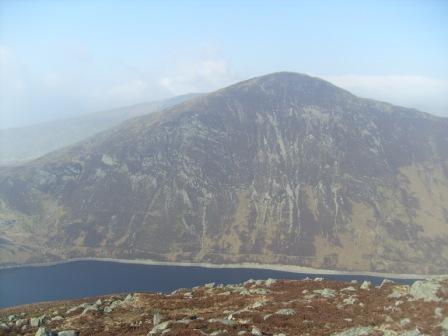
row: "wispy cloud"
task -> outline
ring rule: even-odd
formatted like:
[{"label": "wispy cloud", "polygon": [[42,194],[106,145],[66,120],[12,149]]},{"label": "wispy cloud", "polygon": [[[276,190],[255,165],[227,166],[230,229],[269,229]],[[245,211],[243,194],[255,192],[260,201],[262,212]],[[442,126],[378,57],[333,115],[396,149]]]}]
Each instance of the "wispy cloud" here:
[{"label": "wispy cloud", "polygon": [[412,75],[341,75],[337,76],[320,76],[336,85],[346,89],[357,95],[368,98],[376,99],[408,107],[416,108],[427,112],[444,116],[448,116],[448,80]]},{"label": "wispy cloud", "polygon": [[207,47],[202,49],[201,53],[190,59],[179,59],[174,62],[174,67],[170,69],[169,73],[162,76],[159,81],[159,85],[163,88],[167,90],[172,94],[181,94],[189,92],[205,92],[218,89],[230,84],[240,79],[234,72],[229,62],[220,54],[218,50],[214,48]]}]

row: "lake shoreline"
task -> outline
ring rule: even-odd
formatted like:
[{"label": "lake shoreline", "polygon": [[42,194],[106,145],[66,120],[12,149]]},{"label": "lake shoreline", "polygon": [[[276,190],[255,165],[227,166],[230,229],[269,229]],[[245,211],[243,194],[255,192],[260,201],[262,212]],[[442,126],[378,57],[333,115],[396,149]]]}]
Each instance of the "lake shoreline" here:
[{"label": "lake shoreline", "polygon": [[212,269],[253,269],[268,270],[300,274],[317,275],[344,275],[363,276],[394,279],[412,279],[437,278],[446,278],[448,275],[414,274],[400,274],[364,271],[345,271],[322,269],[291,265],[284,265],[249,263],[221,264],[186,262],[176,262],[158,261],[147,259],[123,259],[113,258],[85,257],[83,258],[74,258],[52,262],[25,264],[6,266],[1,266],[0,270],[30,267],[41,267],[57,265],[80,261],[90,261],[107,262],[154,266],[168,266],[191,267],[198,267]]}]

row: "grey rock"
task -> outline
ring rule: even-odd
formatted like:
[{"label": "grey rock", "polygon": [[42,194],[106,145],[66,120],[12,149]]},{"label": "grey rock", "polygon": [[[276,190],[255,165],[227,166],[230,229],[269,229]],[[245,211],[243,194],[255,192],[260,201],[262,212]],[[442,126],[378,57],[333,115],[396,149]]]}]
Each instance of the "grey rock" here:
[{"label": "grey rock", "polygon": [[391,280],[387,279],[383,279],[383,280],[379,286],[377,287],[382,288],[384,285],[389,284],[394,284],[395,282]]},{"label": "grey rock", "polygon": [[76,330],[62,330],[64,331],[59,331],[57,335],[60,336],[79,336],[80,334],[80,332]]},{"label": "grey rock", "polygon": [[436,307],[434,311],[434,314],[435,316],[440,318],[443,317],[442,310],[442,308],[440,307]]},{"label": "grey rock", "polygon": [[263,316],[263,320],[265,321],[270,318],[268,317],[271,317],[272,315],[272,314],[267,314]]},{"label": "grey rock", "polygon": [[9,315],[7,319],[8,319],[9,322],[12,322],[16,317],[16,315],[14,314],[10,314],[12,315]]},{"label": "grey rock", "polygon": [[218,330],[213,332],[209,335],[212,336],[216,336],[224,334],[227,334],[228,333],[227,330]]},{"label": "grey rock", "polygon": [[319,294],[323,297],[327,298],[334,297],[336,292],[336,291],[331,289],[325,288],[320,290],[315,290],[313,291],[314,293]]},{"label": "grey rock", "polygon": [[440,323],[440,327],[441,327],[443,331],[448,332],[448,317],[445,317],[441,324]]},{"label": "grey rock", "polygon": [[147,334],[150,335],[156,334],[162,332],[168,328],[173,322],[174,321],[168,320],[170,321],[166,321],[156,325],[152,328],[152,330]]},{"label": "grey rock", "polygon": [[132,303],[130,302],[134,301],[135,298],[133,294],[128,294],[123,301],[123,303]]},{"label": "grey rock", "polygon": [[371,287],[371,282],[369,281],[363,281],[363,282],[360,287],[361,289],[366,290],[370,289]]},{"label": "grey rock", "polygon": [[36,331],[35,336],[57,336],[57,333],[54,332],[44,327],[41,327]]},{"label": "grey rock", "polygon": [[255,303],[251,305],[251,309],[252,308],[254,309],[259,308],[265,305],[267,303],[264,301],[256,301]]},{"label": "grey rock", "polygon": [[281,309],[275,312],[277,313],[274,314],[280,315],[284,315],[288,316],[293,315],[297,312],[293,309],[285,308],[286,309]]},{"label": "grey rock", "polygon": [[416,281],[411,285],[410,290],[410,294],[413,298],[417,299],[421,299],[426,302],[434,301],[437,302],[441,301],[441,298],[438,297],[437,294],[441,286],[437,281],[433,280],[426,280],[422,281]]},{"label": "grey rock", "polygon": [[351,305],[355,303],[357,299],[356,297],[352,296],[349,297],[344,299],[343,298],[343,303],[346,305]]},{"label": "grey rock", "polygon": [[399,336],[423,336],[423,335],[418,329],[414,329],[414,330],[405,331],[399,334]]},{"label": "grey rock", "polygon": [[405,318],[400,320],[400,324],[401,326],[405,326],[411,323],[411,320],[409,318]]},{"label": "grey rock", "polygon": [[251,334],[254,336],[262,336],[262,333],[260,329],[256,327],[253,327],[251,331]]},{"label": "grey rock", "polygon": [[392,287],[392,291],[388,296],[388,298],[400,298],[409,294],[410,287],[406,285],[397,285]]},{"label": "grey rock", "polygon": [[26,319],[19,319],[15,321],[15,325],[18,327],[20,327],[28,323],[28,320]]},{"label": "grey rock", "polygon": [[49,335],[47,333],[47,329],[45,327],[41,327],[36,331],[35,336],[45,336]]},{"label": "grey rock", "polygon": [[92,304],[92,305],[87,306],[83,311],[81,315],[84,315],[90,312],[97,312],[99,309],[97,305],[96,304]]},{"label": "grey rock", "polygon": [[356,291],[356,289],[352,286],[348,286],[350,287],[346,287],[342,289],[340,290],[342,291]]},{"label": "grey rock", "polygon": [[160,312],[156,312],[155,314],[154,312],[153,319],[153,325],[155,326],[161,323],[163,318],[163,316]]},{"label": "grey rock", "polygon": [[44,320],[46,316],[45,315],[41,315],[43,316],[32,318],[30,320],[30,326],[33,327],[38,327],[42,325]]},{"label": "grey rock", "polygon": [[234,320],[228,319],[221,319],[213,318],[208,320],[209,323],[220,323],[224,325],[231,326],[233,326],[237,324]]},{"label": "grey rock", "polygon": [[373,330],[373,328],[369,326],[370,327],[357,327],[351,328],[341,332],[337,332],[330,335],[332,336],[366,336],[370,334]]},{"label": "grey rock", "polygon": [[265,285],[269,287],[277,282],[277,280],[275,279],[269,278],[265,281]]},{"label": "grey rock", "polygon": [[224,296],[227,296],[231,294],[231,292],[229,291],[225,291],[223,292],[222,292],[216,295]]},{"label": "grey rock", "polygon": [[249,288],[249,293],[259,295],[266,295],[270,293],[270,290],[263,288],[251,288],[250,290]]}]

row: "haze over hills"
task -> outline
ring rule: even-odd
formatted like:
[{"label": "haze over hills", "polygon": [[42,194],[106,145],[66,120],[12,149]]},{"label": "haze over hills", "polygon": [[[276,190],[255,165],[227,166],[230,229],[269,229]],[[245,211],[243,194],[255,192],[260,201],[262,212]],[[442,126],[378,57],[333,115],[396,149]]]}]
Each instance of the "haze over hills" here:
[{"label": "haze over hills", "polygon": [[177,104],[184,101],[192,98],[199,94],[185,94],[187,95],[178,96],[163,100],[150,102],[109,110],[87,114],[77,117],[49,122],[25,127],[0,130],[0,164],[14,164],[36,158],[50,152],[73,144],[100,132],[117,125],[125,120],[157,111]]},{"label": "haze over hills", "polygon": [[135,118],[85,141],[16,168],[2,168],[0,175],[0,261],[2,265],[55,260],[87,256],[223,263],[251,262],[299,265],[330,269],[403,273],[448,273],[448,119],[376,101],[359,98],[323,80],[295,73],[276,73],[245,81],[169,108],[162,113]]}]

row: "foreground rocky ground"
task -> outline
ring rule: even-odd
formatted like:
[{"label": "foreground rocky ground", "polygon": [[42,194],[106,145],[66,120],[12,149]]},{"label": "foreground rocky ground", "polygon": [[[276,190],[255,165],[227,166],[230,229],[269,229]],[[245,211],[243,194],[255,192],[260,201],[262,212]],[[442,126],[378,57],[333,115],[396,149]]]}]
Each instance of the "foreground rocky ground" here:
[{"label": "foreground rocky ground", "polygon": [[320,278],[312,280],[252,280],[236,285],[220,285],[210,284],[190,289],[179,289],[169,294],[151,293],[136,293],[125,295],[111,295],[86,299],[27,305],[0,310],[0,335],[52,335],[65,336],[88,335],[204,335],[214,336],[223,335],[330,335],[337,336],[382,335],[389,336],[448,335],[448,279],[437,279],[417,281],[412,286],[400,285],[387,281],[376,287],[368,283],[326,281]]}]

